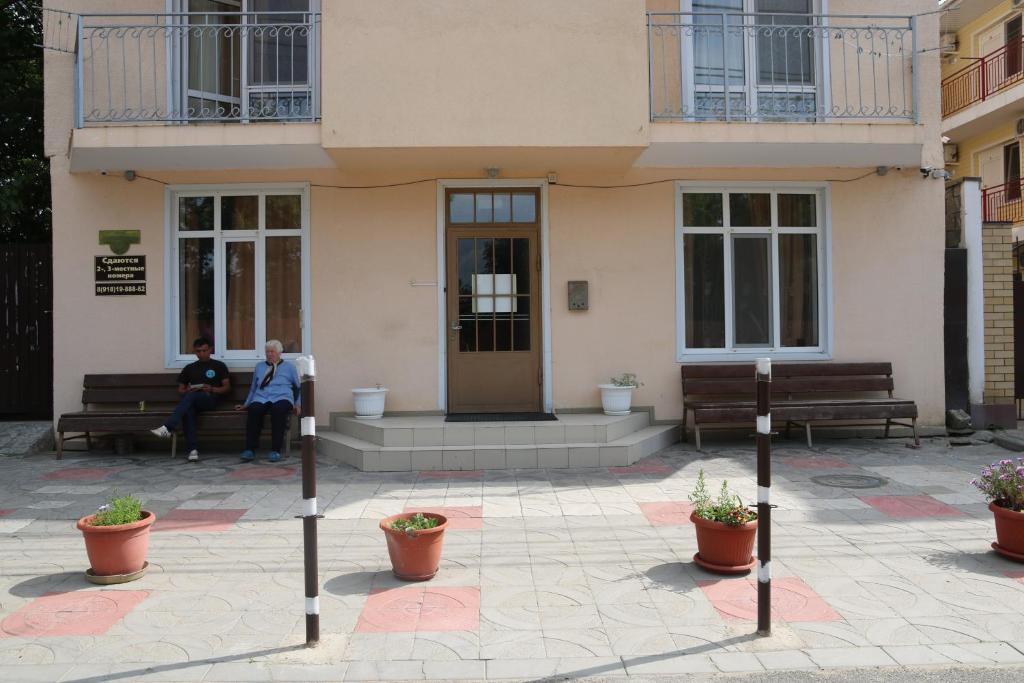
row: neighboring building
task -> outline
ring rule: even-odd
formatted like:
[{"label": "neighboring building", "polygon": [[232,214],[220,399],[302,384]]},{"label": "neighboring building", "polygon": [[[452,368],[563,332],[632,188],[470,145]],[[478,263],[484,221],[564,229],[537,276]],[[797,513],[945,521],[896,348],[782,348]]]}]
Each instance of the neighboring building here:
[{"label": "neighboring building", "polygon": [[[628,370],[645,381],[633,403],[652,406],[659,422],[681,417],[680,363],[771,358],[893,362],[898,394],[917,400],[924,425],[943,423],[943,187],[941,169],[938,26],[934,0],[515,0],[279,0],[48,0],[45,7],[71,10],[71,53],[46,54],[47,152],[52,164],[55,262],[55,412],[78,409],[83,372],[161,372],[188,362],[192,337],[213,336],[218,356],[234,367],[252,367],[268,338],[280,338],[288,355],[312,352],[318,360],[318,420],[352,408],[351,387],[387,384],[389,411],[563,411],[597,406],[597,384]],[[147,256],[145,296],[97,296],[93,273],[98,230],[140,229],[142,240],[127,253]],[[568,282],[587,281],[588,308],[569,310]]]}]

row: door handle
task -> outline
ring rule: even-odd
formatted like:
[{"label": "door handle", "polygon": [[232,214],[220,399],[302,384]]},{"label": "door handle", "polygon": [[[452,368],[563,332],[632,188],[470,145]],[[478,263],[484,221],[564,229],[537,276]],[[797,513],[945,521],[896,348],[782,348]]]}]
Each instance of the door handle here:
[{"label": "door handle", "polygon": [[451,326],[451,330],[461,330],[462,328],[458,321],[452,321]]}]

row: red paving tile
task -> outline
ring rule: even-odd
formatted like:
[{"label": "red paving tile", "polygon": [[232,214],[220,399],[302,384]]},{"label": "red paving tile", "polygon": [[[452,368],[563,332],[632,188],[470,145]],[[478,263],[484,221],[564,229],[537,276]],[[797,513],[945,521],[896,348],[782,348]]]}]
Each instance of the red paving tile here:
[{"label": "red paving tile", "polygon": [[791,457],[781,458],[780,462],[795,469],[812,470],[841,469],[850,467],[850,465],[841,459],[833,457],[821,456],[823,457]]},{"label": "red paving tile", "polygon": [[152,527],[152,531],[221,531],[230,530],[242,515],[246,513],[248,509],[174,509],[156,520]]},{"label": "red paving tile", "polygon": [[923,518],[939,516],[961,516],[965,514],[959,510],[927,495],[910,495],[908,496],[860,496],[860,499],[880,511],[894,518]]},{"label": "red paving tile", "polygon": [[455,478],[477,478],[482,477],[482,470],[430,470],[418,472],[420,477]]},{"label": "red paving tile", "polygon": [[649,460],[642,460],[630,466],[614,467],[609,467],[608,472],[612,474],[666,474],[671,473],[674,469],[659,459],[651,459]]},{"label": "red paving tile", "polygon": [[64,480],[87,481],[95,481],[104,479],[110,475],[121,470],[114,468],[84,467],[72,467],[57,470],[45,474],[42,478],[46,480]]},{"label": "red paving tile", "polygon": [[239,480],[261,480],[294,476],[298,471],[296,467],[268,466],[256,466],[237,469],[229,474],[229,478]]},{"label": "red paving tile", "polygon": [[431,512],[445,516],[448,520],[448,529],[482,529],[482,506],[443,506],[439,507],[407,506],[403,512]]},{"label": "red paving tile", "polygon": [[[774,578],[771,583],[772,603],[772,618],[788,622],[821,621],[837,621],[842,618],[801,579],[794,577]],[[757,621],[757,579],[727,579],[712,581],[699,581],[698,584],[717,611],[728,620]]]},{"label": "red paving tile", "polygon": [[10,514],[16,510],[16,509],[11,508],[13,509],[0,509],[0,517],[6,516],[6,515]]},{"label": "red paving tile", "polygon": [[0,622],[0,638],[14,636],[28,638],[47,636],[80,636],[103,635],[143,600],[149,595],[147,591],[101,590],[63,593],[48,593],[26,605]]},{"label": "red paving tile", "polygon": [[691,524],[689,517],[693,508],[692,504],[685,502],[642,502],[638,504],[647,520],[654,526],[683,525]]},{"label": "red paving tile", "polygon": [[379,589],[372,591],[356,625],[356,632],[391,632],[479,630],[480,587],[431,587],[411,586],[391,589]]},{"label": "red paving tile", "polygon": [[1004,573],[1007,577],[1015,579],[1024,584],[1024,571],[1009,571]]}]

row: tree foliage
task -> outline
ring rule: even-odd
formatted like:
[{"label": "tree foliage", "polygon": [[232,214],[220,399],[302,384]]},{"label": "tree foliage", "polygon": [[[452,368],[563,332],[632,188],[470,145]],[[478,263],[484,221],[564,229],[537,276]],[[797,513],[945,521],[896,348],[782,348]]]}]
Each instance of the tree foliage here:
[{"label": "tree foliage", "polygon": [[43,157],[43,68],[41,0],[0,0],[0,242],[49,242],[51,231],[50,184],[48,161]]}]

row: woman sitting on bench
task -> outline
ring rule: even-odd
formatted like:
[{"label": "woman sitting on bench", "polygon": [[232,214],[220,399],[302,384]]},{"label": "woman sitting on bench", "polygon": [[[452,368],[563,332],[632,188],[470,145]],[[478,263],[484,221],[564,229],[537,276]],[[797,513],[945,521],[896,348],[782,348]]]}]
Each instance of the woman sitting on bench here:
[{"label": "woman sitting on bench", "polygon": [[269,412],[271,419],[272,449],[268,457],[269,462],[280,462],[288,414],[292,411],[299,415],[300,378],[293,364],[284,362],[281,358],[283,347],[279,340],[269,340],[265,346],[266,361],[255,366],[250,391],[244,403],[235,406],[236,410],[247,410],[245,445],[240,457],[243,462],[252,462],[255,458],[255,452],[258,447],[264,416]]}]

